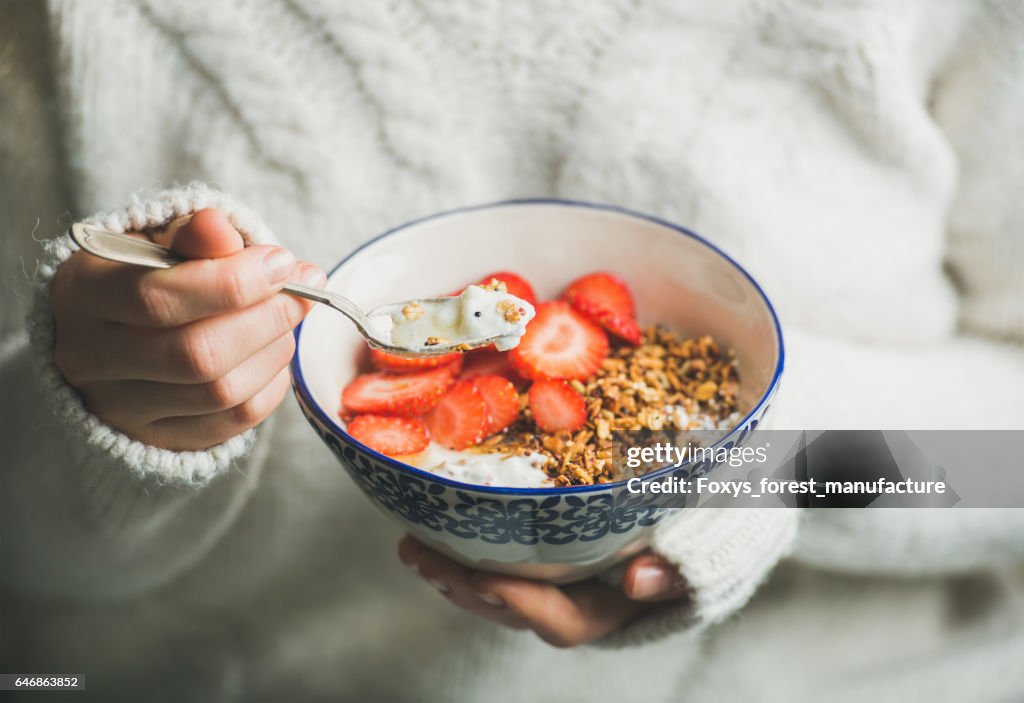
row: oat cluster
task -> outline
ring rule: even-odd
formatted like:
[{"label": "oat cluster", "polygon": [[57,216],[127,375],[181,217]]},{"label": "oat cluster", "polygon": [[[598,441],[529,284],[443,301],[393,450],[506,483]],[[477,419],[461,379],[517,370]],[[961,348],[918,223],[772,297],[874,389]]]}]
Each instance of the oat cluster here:
[{"label": "oat cluster", "polygon": [[507,286],[505,282],[496,278],[492,278],[487,284],[477,284],[482,288],[486,290],[502,293],[507,293]]},{"label": "oat cluster", "polygon": [[420,318],[424,315],[424,311],[421,305],[418,301],[413,301],[404,306],[401,311],[405,318],[413,321]]},{"label": "oat cluster", "polygon": [[587,411],[587,424],[575,433],[546,434],[538,429],[531,416],[526,393],[520,395],[520,418],[505,431],[486,440],[471,451],[528,454],[536,452],[547,456],[545,468],[557,486],[584,485],[622,480],[613,461],[613,432],[643,430],[653,431],[706,429],[717,425],[737,411],[739,381],[733,352],[723,352],[711,336],[681,339],[667,328],[656,326],[646,330],[640,347],[622,346],[614,349],[593,377],[585,381],[570,381],[572,387],[584,397]]},{"label": "oat cluster", "polygon": [[519,322],[525,314],[525,310],[510,299],[505,299],[497,304],[497,309],[506,321],[514,324]]}]

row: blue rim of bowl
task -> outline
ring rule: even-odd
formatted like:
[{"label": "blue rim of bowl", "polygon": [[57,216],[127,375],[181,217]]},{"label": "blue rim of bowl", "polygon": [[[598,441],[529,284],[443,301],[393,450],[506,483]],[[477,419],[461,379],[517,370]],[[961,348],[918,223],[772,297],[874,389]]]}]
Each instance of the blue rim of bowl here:
[{"label": "blue rim of bowl", "polygon": [[[769,401],[778,385],[784,369],[785,349],[780,321],[771,301],[754,278],[727,253],[695,232],[657,217],[637,212],[618,206],[569,199],[547,198],[522,198],[467,206],[436,213],[412,220],[388,230],[367,241],[348,254],[331,269],[329,276],[364,249],[393,234],[424,222],[469,212],[513,206],[532,205],[555,205],[612,212],[654,223],[696,240],[722,257],[748,280],[766,305],[774,325],[778,347],[778,360],[771,380],[759,400],[745,417],[729,429],[719,444],[726,442],[738,428],[743,427]],[[526,488],[478,485],[456,481],[402,462],[382,454],[355,439],[317,403],[307,386],[302,372],[299,351],[303,322],[295,329],[296,350],[290,365],[295,386],[309,407],[324,424],[344,437],[348,442],[361,449],[378,461],[400,471],[454,488],[485,493],[532,496],[549,496],[614,490],[625,485],[629,480],[583,486],[557,487],[532,487]],[[648,473],[640,478],[643,482],[656,480],[679,467],[669,465]]]}]

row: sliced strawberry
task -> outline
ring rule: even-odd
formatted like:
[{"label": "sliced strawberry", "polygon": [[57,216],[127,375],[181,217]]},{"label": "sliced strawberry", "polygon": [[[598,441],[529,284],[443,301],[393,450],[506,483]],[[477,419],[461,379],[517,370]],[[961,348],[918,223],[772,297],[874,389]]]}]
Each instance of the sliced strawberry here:
[{"label": "sliced strawberry", "polygon": [[628,317],[635,317],[635,308],[632,294],[624,281],[609,272],[597,272],[580,277],[568,285],[561,297],[576,308],[576,300],[584,300],[618,315]]},{"label": "sliced strawberry", "polygon": [[543,379],[534,382],[529,391],[529,403],[535,422],[540,429],[546,432],[575,431],[583,427],[586,421],[585,399],[563,380]]},{"label": "sliced strawberry", "polygon": [[446,366],[427,371],[401,374],[377,373],[363,374],[346,386],[342,393],[342,405],[349,413],[409,416],[421,415],[436,405],[453,381],[453,375]]},{"label": "sliced strawberry", "polygon": [[607,336],[602,329],[561,301],[548,301],[537,306],[536,316],[527,326],[526,331],[518,346],[510,352],[510,359],[514,367],[524,376],[531,379],[546,378],[585,379],[598,370],[609,349]]},{"label": "sliced strawberry", "polygon": [[[501,271],[488,275],[473,284],[482,286],[490,284],[494,278],[505,283],[507,292],[528,302],[532,305],[536,306],[537,302],[537,297],[531,284],[519,275],[511,272]],[[466,289],[463,287],[450,294],[452,296],[458,296]]]},{"label": "sliced strawberry", "polygon": [[500,352],[492,347],[474,350],[464,355],[465,361],[459,377],[468,380],[483,376],[495,375],[504,377],[521,389],[525,389],[527,382],[519,374],[512,365],[509,359],[508,352]]},{"label": "sliced strawberry", "polygon": [[633,317],[618,314],[600,306],[585,298],[578,297],[571,304],[575,309],[586,317],[596,322],[610,332],[634,346],[641,344],[643,335],[641,327]]},{"label": "sliced strawberry", "polygon": [[610,273],[599,272],[584,276],[572,282],[563,293],[562,297],[575,309],[617,336],[635,346],[642,342],[642,331],[635,319],[635,308],[632,294],[624,282]]},{"label": "sliced strawberry", "polygon": [[492,279],[496,279],[506,284],[507,292],[512,295],[528,302],[535,307],[538,301],[532,285],[518,274],[506,271],[500,271],[483,277],[476,285],[486,285],[490,283]]},{"label": "sliced strawberry", "polygon": [[461,368],[462,354],[454,353],[425,357],[407,357],[389,353],[376,349],[370,348],[370,361],[375,369],[392,373],[406,373],[422,371],[439,367],[452,365],[451,372],[456,375]]},{"label": "sliced strawberry", "polygon": [[488,423],[487,406],[480,392],[468,381],[456,381],[436,406],[424,416],[424,421],[433,440],[450,449],[461,450],[479,443],[485,434]]},{"label": "sliced strawberry", "polygon": [[600,322],[608,331],[627,342],[633,346],[639,346],[643,340],[643,332],[638,322],[630,317],[608,316],[602,318]]},{"label": "sliced strawberry", "polygon": [[415,454],[424,450],[429,445],[429,436],[425,425],[421,420],[413,418],[373,415],[358,415],[347,423],[348,433],[362,443],[383,454],[394,457]]},{"label": "sliced strawberry", "polygon": [[489,436],[504,429],[516,419],[519,413],[519,407],[518,392],[510,380],[498,375],[488,375],[474,378],[472,382],[474,386],[481,395],[487,407],[487,426],[484,435]]}]

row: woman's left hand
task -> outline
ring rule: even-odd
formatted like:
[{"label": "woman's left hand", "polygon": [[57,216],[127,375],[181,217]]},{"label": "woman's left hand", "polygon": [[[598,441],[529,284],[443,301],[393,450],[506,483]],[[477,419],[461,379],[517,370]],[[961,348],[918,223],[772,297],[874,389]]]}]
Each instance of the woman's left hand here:
[{"label": "woman's left hand", "polygon": [[633,558],[626,567],[620,588],[592,580],[564,586],[470,569],[453,561],[406,535],[400,542],[398,550],[401,561],[459,607],[514,629],[530,629],[554,647],[571,647],[601,638],[666,601],[678,600],[687,596],[687,587],[677,568],[654,554],[647,552]]}]

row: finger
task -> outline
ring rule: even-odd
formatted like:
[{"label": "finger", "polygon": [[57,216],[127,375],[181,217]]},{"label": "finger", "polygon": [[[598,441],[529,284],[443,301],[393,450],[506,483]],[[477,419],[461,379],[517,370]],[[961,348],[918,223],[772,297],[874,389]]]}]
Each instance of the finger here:
[{"label": "finger", "polygon": [[643,609],[642,605],[631,601],[614,588],[593,581],[567,587],[563,589],[553,585],[491,574],[480,573],[473,577],[473,585],[478,592],[492,594],[502,599],[510,611],[520,617],[539,637],[555,647],[571,647],[596,639],[616,629],[635,617]]},{"label": "finger", "polygon": [[138,431],[137,438],[151,445],[175,451],[191,451],[204,450],[221,443],[263,422],[281,402],[287,393],[290,386],[289,370],[283,369],[270,384],[254,396],[234,408],[214,414],[185,417],[167,418],[151,423]]},{"label": "finger", "polygon": [[[70,382],[77,387],[89,382],[125,380],[146,380],[167,383],[209,383],[224,376],[232,369],[294,328],[311,308],[312,303],[290,295],[277,295],[248,308],[204,319],[176,328],[164,329],[111,325],[89,334],[89,342],[69,343],[66,348],[59,342],[56,352],[58,365]],[[310,265],[301,274],[308,285],[321,285],[325,277],[317,267]]]},{"label": "finger", "polygon": [[[179,229],[189,223],[192,218],[192,214],[176,217],[164,226],[163,229],[153,232],[149,235],[141,234],[137,235],[146,238],[166,248],[172,248],[173,241]],[[127,233],[134,236],[136,233]]]},{"label": "finger", "polygon": [[677,567],[659,556],[651,553],[644,553],[633,559],[628,566],[623,576],[622,585],[623,592],[628,598],[639,601],[654,602],[677,599],[688,596],[689,592],[688,585]]},{"label": "finger", "polygon": [[245,245],[243,238],[230,222],[225,214],[215,209],[209,208],[198,211],[190,216],[175,219],[159,233],[153,236],[153,240],[171,249],[186,259],[212,258],[221,258],[240,251]]},{"label": "finger", "polygon": [[428,548],[410,535],[406,534],[399,540],[398,547],[398,555],[401,562],[407,567],[415,573],[419,574],[419,563],[422,557]]},{"label": "finger", "polygon": [[625,597],[620,590],[594,580],[568,586],[564,590],[573,603],[577,614],[584,626],[581,629],[582,642],[587,642],[604,636],[623,626],[648,610],[650,606],[632,601]]},{"label": "finger", "polygon": [[430,585],[454,604],[477,615],[514,629],[525,629],[526,625],[519,617],[505,608],[503,603],[495,599],[488,600],[480,598],[471,585],[471,579],[476,572],[453,561],[437,552],[426,547],[407,534],[399,543],[399,558],[407,566],[414,571]]},{"label": "finger", "polygon": [[295,271],[296,261],[291,253],[279,247],[253,246],[221,259],[202,259],[187,261],[165,270],[151,270],[109,261],[90,256],[75,257],[72,290],[89,295],[72,300],[98,319],[146,327],[174,327],[217,314],[251,306],[274,295]]},{"label": "finger", "polygon": [[235,407],[252,397],[269,384],[290,361],[295,349],[294,335],[286,333],[219,379],[205,384],[175,384],[137,380],[84,383],[78,387],[88,408],[107,423],[116,427],[139,427],[163,418],[211,414]]}]

